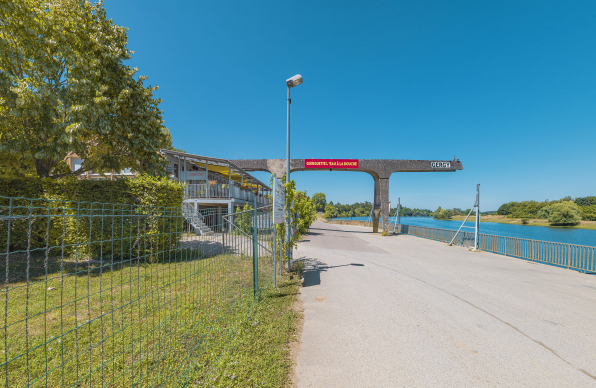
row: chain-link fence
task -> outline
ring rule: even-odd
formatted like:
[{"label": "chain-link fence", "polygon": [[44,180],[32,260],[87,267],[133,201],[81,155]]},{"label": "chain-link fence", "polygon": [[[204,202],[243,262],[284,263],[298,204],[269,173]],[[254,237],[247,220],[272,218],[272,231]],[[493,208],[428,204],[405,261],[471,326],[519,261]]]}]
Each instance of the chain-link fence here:
[{"label": "chain-link fence", "polygon": [[0,197],[0,268],[4,275],[4,285],[0,299],[4,305],[2,329],[0,375],[6,386],[165,386],[192,385],[205,379],[217,366],[217,361],[237,331],[239,323],[255,301],[254,292],[273,284],[272,250],[273,232],[270,207],[229,215],[225,208],[195,210],[191,207],[173,208]]}]

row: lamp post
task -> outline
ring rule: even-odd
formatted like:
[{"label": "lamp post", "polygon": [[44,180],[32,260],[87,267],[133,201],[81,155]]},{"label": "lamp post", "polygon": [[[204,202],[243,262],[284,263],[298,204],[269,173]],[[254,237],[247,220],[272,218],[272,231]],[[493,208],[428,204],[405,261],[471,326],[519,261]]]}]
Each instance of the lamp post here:
[{"label": "lamp post", "polygon": [[[287,135],[286,178],[286,183],[290,183],[290,106],[291,102],[290,95],[290,89],[302,83],[303,79],[301,75],[298,74],[286,80],[287,88]],[[290,222],[291,216],[290,211],[291,211],[289,206],[286,212],[286,243],[289,244],[290,240]],[[291,268],[291,248],[288,248],[288,269]]]}]

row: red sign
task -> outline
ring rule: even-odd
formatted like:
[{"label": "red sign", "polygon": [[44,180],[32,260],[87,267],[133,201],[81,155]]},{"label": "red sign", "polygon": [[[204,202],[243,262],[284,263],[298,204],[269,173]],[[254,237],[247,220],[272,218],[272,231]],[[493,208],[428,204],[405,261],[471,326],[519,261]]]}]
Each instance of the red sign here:
[{"label": "red sign", "polygon": [[304,168],[323,169],[355,169],[359,167],[359,161],[356,159],[305,159],[305,163]]}]

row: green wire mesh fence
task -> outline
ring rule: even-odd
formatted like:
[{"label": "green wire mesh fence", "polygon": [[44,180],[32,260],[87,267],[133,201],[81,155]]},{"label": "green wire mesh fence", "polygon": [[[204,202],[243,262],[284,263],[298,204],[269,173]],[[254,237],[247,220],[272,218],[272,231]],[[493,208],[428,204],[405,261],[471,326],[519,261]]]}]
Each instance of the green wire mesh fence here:
[{"label": "green wire mesh fence", "polygon": [[254,294],[273,283],[271,206],[229,215],[224,208],[196,209],[191,206],[172,208],[53,200],[0,197],[0,268],[4,274],[4,285],[0,299],[4,305],[2,329],[0,374],[6,386],[164,386],[193,385],[205,380],[217,367],[218,360],[238,330],[238,325],[256,300]]}]

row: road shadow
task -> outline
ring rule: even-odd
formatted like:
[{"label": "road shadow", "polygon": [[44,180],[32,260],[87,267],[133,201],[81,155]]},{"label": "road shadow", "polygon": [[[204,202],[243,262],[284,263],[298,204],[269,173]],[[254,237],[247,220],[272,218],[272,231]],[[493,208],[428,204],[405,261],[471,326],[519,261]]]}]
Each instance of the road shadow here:
[{"label": "road shadow", "polygon": [[364,264],[356,263],[345,264],[341,265],[331,266],[318,260],[313,258],[302,257],[294,260],[297,261],[302,261],[305,263],[303,273],[304,280],[303,283],[303,287],[307,287],[319,285],[321,283],[320,276],[321,272],[324,272],[335,268],[351,266],[362,267],[364,266]]}]

